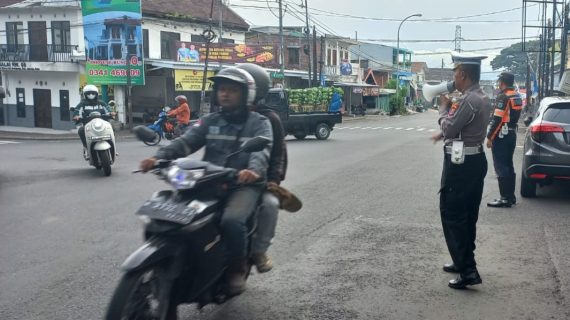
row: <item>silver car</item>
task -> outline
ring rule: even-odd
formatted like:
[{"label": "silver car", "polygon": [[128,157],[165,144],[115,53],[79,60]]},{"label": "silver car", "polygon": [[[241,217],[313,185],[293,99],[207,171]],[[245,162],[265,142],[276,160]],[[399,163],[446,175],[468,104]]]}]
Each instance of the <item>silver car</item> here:
[{"label": "silver car", "polygon": [[547,97],[542,100],[536,114],[536,118],[530,117],[525,119],[525,123],[528,127],[525,138],[521,183],[521,195],[524,197],[536,197],[536,192],[537,184],[542,186],[551,184],[555,180],[570,180],[570,97]]}]

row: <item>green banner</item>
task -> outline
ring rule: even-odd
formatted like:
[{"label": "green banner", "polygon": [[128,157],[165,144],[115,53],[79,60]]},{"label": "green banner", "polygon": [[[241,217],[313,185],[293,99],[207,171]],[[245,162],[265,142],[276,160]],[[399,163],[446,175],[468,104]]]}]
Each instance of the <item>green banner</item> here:
[{"label": "green banner", "polygon": [[143,38],[141,24],[142,17],[140,0],[82,0],[82,9],[85,41],[86,63],[86,75],[88,84],[121,85],[144,85]]}]

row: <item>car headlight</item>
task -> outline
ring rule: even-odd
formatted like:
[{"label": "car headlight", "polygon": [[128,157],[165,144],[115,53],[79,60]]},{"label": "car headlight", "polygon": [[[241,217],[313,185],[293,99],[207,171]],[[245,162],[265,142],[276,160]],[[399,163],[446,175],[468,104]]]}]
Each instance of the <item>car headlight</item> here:
[{"label": "car headlight", "polygon": [[198,179],[202,178],[205,174],[205,169],[184,170],[177,167],[172,167],[168,173],[168,181],[177,189],[188,189],[193,188],[196,184]]},{"label": "car headlight", "polygon": [[110,140],[111,138],[111,136],[110,135],[106,135],[104,136],[94,136],[90,137],[91,141],[97,141]]}]

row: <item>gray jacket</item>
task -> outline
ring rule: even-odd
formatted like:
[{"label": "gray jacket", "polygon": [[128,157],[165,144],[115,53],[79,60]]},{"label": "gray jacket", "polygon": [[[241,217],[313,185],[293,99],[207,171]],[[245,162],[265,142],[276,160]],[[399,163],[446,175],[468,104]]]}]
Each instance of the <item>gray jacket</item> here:
[{"label": "gray jacket", "polygon": [[[232,124],[226,121],[220,113],[213,113],[202,117],[198,123],[192,127],[182,136],[174,140],[170,145],[160,148],[155,157],[159,159],[165,159],[169,160],[184,157],[199,150],[205,145],[205,153],[203,159],[216,165],[223,166],[227,155],[236,151],[243,142],[253,137],[260,136],[266,137],[272,141],[273,137],[270,120],[256,112],[249,112],[247,121],[243,124]],[[231,158],[228,164],[229,167],[239,170],[248,169],[254,171],[265,180],[272,146],[269,144],[263,151],[251,153],[242,153]],[[239,133],[239,141],[235,141]]]},{"label": "gray jacket", "polygon": [[490,101],[478,84],[474,84],[466,90],[456,103],[451,106],[446,106],[440,107],[439,113],[440,115],[439,122],[446,144],[455,139],[461,138],[465,143],[466,146],[475,146],[483,144],[487,133],[487,124],[488,126],[491,107]]}]

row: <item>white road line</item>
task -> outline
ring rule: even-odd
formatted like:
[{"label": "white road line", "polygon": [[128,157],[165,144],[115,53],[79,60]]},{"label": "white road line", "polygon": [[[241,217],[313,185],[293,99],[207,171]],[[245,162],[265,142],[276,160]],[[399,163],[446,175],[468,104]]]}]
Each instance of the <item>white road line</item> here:
[{"label": "white road line", "polygon": [[394,128],[392,127],[385,127],[384,130],[388,130]]},{"label": "white road line", "polygon": [[353,129],[361,129],[361,127],[360,127],[356,126],[358,127],[353,127]]},{"label": "white road line", "polygon": [[425,128],[416,129],[418,130],[416,131],[420,132],[426,130]]},{"label": "white road line", "polygon": [[405,129],[405,131],[410,131],[416,129],[414,128],[409,128]]},{"label": "white road line", "polygon": [[363,127],[365,128],[361,128],[364,130],[372,129],[372,127]]},{"label": "white road line", "polygon": [[400,130],[404,129],[401,127],[397,127],[399,128],[395,128],[395,130]]},{"label": "white road line", "polygon": [[3,144],[17,144],[21,142],[10,141],[6,141],[0,140],[0,145]]},{"label": "white road line", "polygon": [[384,128],[382,127],[376,127],[372,128],[372,130],[376,130]]},{"label": "white road line", "polygon": [[437,130],[435,129],[429,129],[428,132],[434,132]]}]

